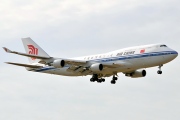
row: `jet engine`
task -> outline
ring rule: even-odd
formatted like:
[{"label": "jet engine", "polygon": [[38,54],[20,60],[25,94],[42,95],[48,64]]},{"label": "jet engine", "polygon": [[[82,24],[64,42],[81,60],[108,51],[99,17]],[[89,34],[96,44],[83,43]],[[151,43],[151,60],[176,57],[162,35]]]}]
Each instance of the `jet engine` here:
[{"label": "jet engine", "polygon": [[99,63],[94,63],[96,64],[93,64],[90,66],[90,70],[94,72],[99,72],[103,70],[103,65]]},{"label": "jet engine", "polygon": [[132,78],[145,77],[146,75],[146,70],[144,70],[140,69],[142,70],[137,70],[129,74],[127,74],[125,75]]},{"label": "jet engine", "polygon": [[61,68],[65,66],[65,61],[63,60],[56,60],[53,62],[53,66],[56,68]]}]

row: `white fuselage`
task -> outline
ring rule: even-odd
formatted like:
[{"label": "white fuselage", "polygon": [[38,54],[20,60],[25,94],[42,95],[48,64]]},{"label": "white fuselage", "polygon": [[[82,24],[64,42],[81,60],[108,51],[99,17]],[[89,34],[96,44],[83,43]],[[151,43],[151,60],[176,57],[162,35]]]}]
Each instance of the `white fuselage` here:
[{"label": "white fuselage", "polygon": [[[117,67],[106,68],[99,72],[101,74],[103,74],[107,76],[112,74],[120,72],[127,73],[137,69],[146,68],[162,65],[171,61],[177,57],[178,53],[175,51],[162,44],[152,44],[154,45],[149,45],[133,47],[129,48],[122,49],[107,53],[103,54],[93,55],[75,58],[72,59],[79,60],[86,60],[89,62],[86,64],[93,63],[110,64],[114,65]],[[31,71],[38,72],[47,73],[52,74],[68,76],[78,76],[91,75],[95,73],[89,73],[83,72],[85,73],[79,72],[79,69],[73,72],[68,70],[70,66],[67,65],[62,68],[55,68],[52,66],[45,66],[42,68],[33,70]]]}]

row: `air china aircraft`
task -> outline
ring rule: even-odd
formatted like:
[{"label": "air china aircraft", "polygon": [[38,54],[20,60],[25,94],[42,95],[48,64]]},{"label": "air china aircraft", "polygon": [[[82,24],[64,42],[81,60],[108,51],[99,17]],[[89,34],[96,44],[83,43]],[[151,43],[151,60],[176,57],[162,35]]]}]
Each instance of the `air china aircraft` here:
[{"label": "air china aircraft", "polygon": [[22,42],[23,42],[26,53],[23,53],[9,50],[8,48],[2,47],[7,53],[11,53],[20,55],[28,57],[30,64],[15,63],[11,62],[7,62],[5,63],[24,67],[29,71],[44,73],[60,75],[67,76],[81,76],[92,75],[92,79],[91,77],[89,81],[93,82],[97,81],[98,83],[105,82],[105,77],[112,77],[111,84],[115,84],[118,78],[118,73],[121,72],[125,74],[125,76],[133,78],[144,77],[146,76],[146,72],[145,68],[153,67],[158,66],[157,74],[162,74],[161,67],[165,64],[171,61],[177,57],[178,53],[165,45],[166,44],[155,44],[139,46],[122,49],[102,54],[92,55],[81,57],[65,59],[67,58],[61,58],[51,57],[40,47],[30,38],[22,38]]}]

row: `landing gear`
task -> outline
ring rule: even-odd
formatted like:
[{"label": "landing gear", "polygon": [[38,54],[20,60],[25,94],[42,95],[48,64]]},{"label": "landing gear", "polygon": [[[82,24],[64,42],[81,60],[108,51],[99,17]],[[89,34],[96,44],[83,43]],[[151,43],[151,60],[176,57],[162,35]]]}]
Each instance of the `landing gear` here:
[{"label": "landing gear", "polygon": [[103,77],[102,82],[105,82],[105,79]]},{"label": "landing gear", "polygon": [[116,77],[114,75],[112,81],[111,79],[111,84],[116,84],[116,81],[119,79]]},{"label": "landing gear", "polygon": [[[92,79],[91,77],[90,81],[93,82],[97,81],[97,83],[100,83],[105,82],[105,79],[101,77],[104,77],[102,75],[94,74],[93,73]],[[111,84],[116,84],[116,82],[118,79],[116,76],[118,75],[113,75],[113,77],[111,81]]]},{"label": "landing gear", "polygon": [[94,74],[90,80],[92,82],[93,82],[97,81],[98,83],[105,82],[105,79],[103,78],[98,79],[98,75],[96,74]]},{"label": "landing gear", "polygon": [[157,71],[157,74],[162,74],[161,67],[164,65],[160,65],[158,68],[160,69]]},{"label": "landing gear", "polygon": [[95,82],[95,81],[92,77],[90,80],[91,82]]},{"label": "landing gear", "polygon": [[111,84],[116,84],[116,81],[115,80],[111,80]]},{"label": "landing gear", "polygon": [[89,80],[92,82],[94,82],[98,80],[98,75],[97,74],[93,74],[92,78]]},{"label": "landing gear", "polygon": [[157,71],[158,74],[162,74],[162,71],[160,70]]},{"label": "landing gear", "polygon": [[105,82],[105,79],[101,79],[103,78],[97,80],[98,83]]}]

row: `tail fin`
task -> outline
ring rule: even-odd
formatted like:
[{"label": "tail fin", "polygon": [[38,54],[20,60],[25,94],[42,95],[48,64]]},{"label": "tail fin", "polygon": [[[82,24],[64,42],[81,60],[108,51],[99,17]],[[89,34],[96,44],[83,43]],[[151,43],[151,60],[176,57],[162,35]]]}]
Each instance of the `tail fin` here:
[{"label": "tail fin", "polygon": [[[37,55],[46,57],[50,57],[42,48],[35,43],[32,39],[28,37],[29,38],[22,38],[22,41],[27,54]],[[32,63],[37,63],[41,60],[34,58],[29,58],[29,62]]]}]

